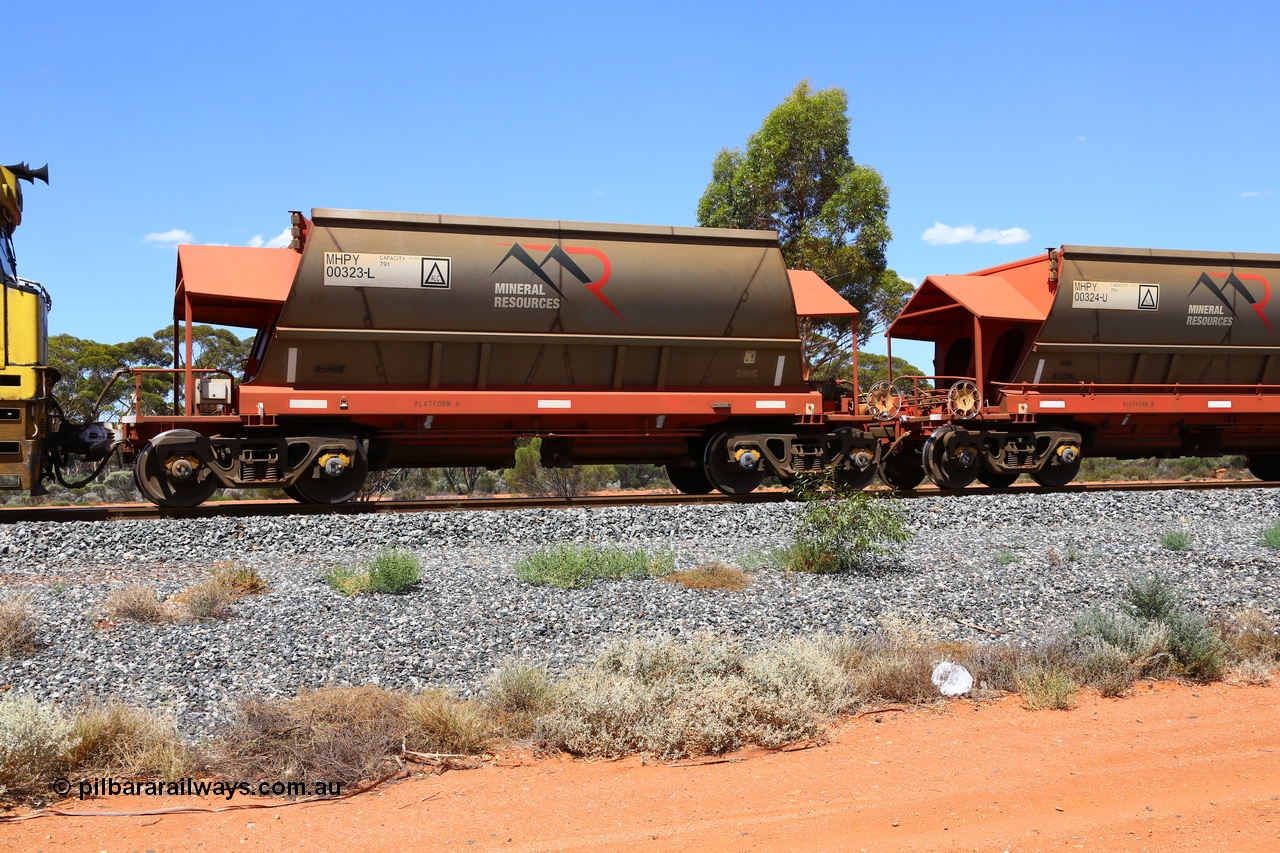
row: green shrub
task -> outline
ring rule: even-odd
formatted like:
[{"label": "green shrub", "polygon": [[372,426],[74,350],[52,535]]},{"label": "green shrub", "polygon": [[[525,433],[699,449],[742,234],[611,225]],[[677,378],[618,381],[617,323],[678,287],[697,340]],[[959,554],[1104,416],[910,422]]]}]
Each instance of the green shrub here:
[{"label": "green shrub", "polygon": [[575,497],[603,487],[617,477],[612,465],[576,465],[566,468],[555,467],[547,468],[542,466],[542,438],[534,438],[515,450],[515,468],[503,470],[503,478],[514,491],[530,495],[552,495],[562,497]]},{"label": "green shrub", "polygon": [[1131,615],[1141,620],[1156,621],[1164,621],[1181,609],[1180,598],[1174,586],[1161,575],[1157,573],[1144,578],[1131,578],[1127,581],[1122,604]]},{"label": "green shrub", "polygon": [[1167,665],[1171,664],[1174,671],[1194,679],[1207,681],[1219,678],[1225,669],[1229,649],[1202,617],[1186,610],[1175,588],[1162,576],[1158,574],[1148,577],[1129,580],[1124,593],[1120,613],[1111,613],[1095,607],[1078,617],[1072,629],[1076,639],[1094,638],[1109,644],[1127,653],[1141,675],[1158,677],[1168,672]]},{"label": "green shrub", "polygon": [[640,464],[617,464],[613,466],[620,490],[642,489],[671,488],[671,484],[667,478],[664,469],[656,465]]},{"label": "green shrub", "polygon": [[379,552],[368,565],[369,587],[371,591],[389,594],[400,594],[420,580],[420,562],[416,555],[402,550],[392,549]]},{"label": "green shrub", "polygon": [[1113,682],[1119,666],[1114,660],[1117,655],[1123,656],[1130,681],[1136,677],[1159,678],[1168,676],[1173,671],[1174,661],[1169,649],[1170,627],[1162,621],[1139,619],[1130,614],[1092,607],[1076,617],[1072,629],[1075,645],[1074,654],[1076,667],[1085,683],[1103,689],[1103,682]]},{"label": "green shrub", "polygon": [[1191,533],[1186,531],[1170,531],[1160,534],[1160,540],[1163,547],[1170,550],[1189,550],[1193,537]]},{"label": "green shrub", "polygon": [[1075,672],[1083,684],[1095,687],[1104,697],[1117,697],[1123,695],[1130,687],[1138,672],[1133,657],[1128,651],[1101,639],[1091,637],[1079,643],[1072,660]]},{"label": "green shrub", "polygon": [[1066,710],[1073,707],[1078,686],[1067,670],[1055,665],[1028,666],[1017,676],[1018,689],[1027,705],[1031,710]]},{"label": "green shrub", "polygon": [[995,554],[994,559],[995,563],[999,565],[1006,565],[1014,563],[1018,560],[1017,556],[1009,549],[1003,549]]},{"label": "green shrub", "polygon": [[822,735],[829,714],[846,708],[852,697],[848,677],[820,641],[788,639],[765,651],[751,654],[730,638],[701,634],[685,643],[669,639],[620,641],[606,648],[595,660],[580,667],[562,682],[555,708],[537,719],[536,738],[541,745],[588,756],[617,756],[639,751],[670,757],[724,752],[749,744],[773,746]]},{"label": "green shrub", "polygon": [[508,659],[500,664],[486,682],[483,698],[499,720],[504,731],[512,736],[523,737],[532,733],[537,717],[552,707],[556,698],[556,689],[547,668],[517,659]]},{"label": "green shrub", "polygon": [[796,479],[793,490],[805,503],[795,527],[793,542],[783,550],[782,556],[788,568],[796,571],[827,573],[865,568],[892,552],[892,546],[908,542],[910,537],[904,526],[904,511],[896,499],[875,497],[868,493],[839,487],[829,475],[806,475]]},{"label": "green shrub", "polygon": [[1181,610],[1165,620],[1170,630],[1169,648],[1172,655],[1182,673],[1191,678],[1203,681],[1211,681],[1220,678],[1226,669],[1228,648],[1208,625],[1202,616]]},{"label": "green shrub", "polygon": [[642,549],[627,550],[616,547],[579,546],[563,543],[548,549],[541,549],[516,563],[513,570],[518,579],[536,585],[551,585],[564,589],[589,587],[594,581],[667,575],[674,567],[674,556],[667,550],[652,556]]},{"label": "green shrub", "polygon": [[358,568],[339,566],[324,573],[323,577],[330,587],[343,595],[350,596],[370,592],[369,576],[368,572]]},{"label": "green shrub", "polygon": [[1086,457],[1083,461],[1079,478],[1081,482],[1095,481],[1138,480],[1172,480],[1217,479],[1219,470],[1225,469],[1224,476],[1231,479],[1240,479],[1246,476],[1246,460],[1241,455],[1216,458],[1184,457],[1171,459],[1150,458],[1125,460],[1106,457]]},{"label": "green shrub", "polygon": [[1280,548],[1280,522],[1266,529],[1261,535],[1260,540],[1260,544],[1270,548]]},{"label": "green shrub", "polygon": [[324,573],[323,577],[330,587],[342,594],[348,596],[371,592],[389,594],[402,594],[421,579],[420,560],[411,552],[395,549],[388,549],[380,552],[362,567],[336,567]]},{"label": "green shrub", "polygon": [[71,724],[60,711],[50,706],[39,704],[31,695],[0,698],[0,797],[13,798],[43,793],[51,781],[59,776],[66,767],[66,753],[75,743]]}]

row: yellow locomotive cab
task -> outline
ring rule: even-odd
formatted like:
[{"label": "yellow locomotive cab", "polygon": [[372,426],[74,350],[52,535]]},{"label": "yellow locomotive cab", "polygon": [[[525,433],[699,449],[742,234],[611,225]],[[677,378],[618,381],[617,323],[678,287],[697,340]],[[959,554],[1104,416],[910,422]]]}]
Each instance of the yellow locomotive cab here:
[{"label": "yellow locomotive cab", "polygon": [[41,461],[54,376],[47,367],[47,314],[50,302],[40,285],[18,278],[12,240],[13,231],[21,221],[22,197],[19,180],[47,179],[47,169],[31,170],[24,166],[0,167],[0,282],[0,314],[3,318],[3,335],[0,339],[0,489],[19,489],[40,491]]}]

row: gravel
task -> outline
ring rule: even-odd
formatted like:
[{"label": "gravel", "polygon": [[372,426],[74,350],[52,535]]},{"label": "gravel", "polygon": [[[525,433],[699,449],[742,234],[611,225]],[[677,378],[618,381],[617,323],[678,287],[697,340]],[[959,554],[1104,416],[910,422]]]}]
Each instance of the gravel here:
[{"label": "gravel", "polygon": [[[563,671],[614,638],[722,630],[757,642],[791,633],[871,631],[885,615],[930,620],[950,639],[1035,643],[1053,635],[1088,605],[1116,601],[1128,578],[1158,570],[1174,581],[1189,604],[1207,616],[1253,606],[1275,616],[1280,592],[1280,553],[1258,544],[1260,532],[1280,520],[1280,496],[1272,489],[1224,492],[1184,491],[1019,495],[982,494],[918,499],[902,503],[914,538],[895,558],[869,572],[820,576],[782,572],[772,552],[787,541],[798,506],[782,504],[464,512],[354,516],[14,524],[0,528],[0,598],[27,593],[40,623],[36,653],[0,661],[0,695],[31,693],[41,700],[75,704],[91,697],[172,710],[186,736],[204,737],[226,721],[236,700],[250,696],[289,696],[306,687],[369,684],[410,691],[438,685],[471,695],[502,660],[519,655]],[[654,579],[601,582],[581,591],[532,586],[516,580],[511,566],[535,549],[566,541],[671,550],[680,569],[716,559],[753,571],[751,586],[740,592],[691,590]],[[204,578],[214,565],[231,561],[255,568],[270,581],[270,592],[239,601],[232,620],[174,624],[110,623],[103,618],[110,591],[143,581],[169,596]],[[391,545],[415,552],[422,561],[423,580],[406,594],[342,597],[321,576],[335,565],[355,565]],[[1189,551],[1164,549],[1159,534],[1176,529],[1194,534]],[[970,625],[1006,633],[999,639]]]}]

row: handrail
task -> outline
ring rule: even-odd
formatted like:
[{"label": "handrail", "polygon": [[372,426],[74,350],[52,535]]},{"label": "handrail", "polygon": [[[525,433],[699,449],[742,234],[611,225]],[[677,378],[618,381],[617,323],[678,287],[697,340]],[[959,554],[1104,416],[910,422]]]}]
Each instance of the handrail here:
[{"label": "handrail", "polygon": [[[184,374],[188,371],[186,367],[169,368],[147,367],[125,367],[115,370],[94,403],[93,412],[95,416],[100,412],[102,403],[115,383],[123,376],[136,375],[132,410],[136,415],[140,409],[141,387],[143,374]],[[235,376],[228,371],[218,368],[192,368],[190,372],[194,374],[220,374],[231,380],[233,389],[235,385]],[[178,397],[175,392],[174,407],[174,415],[177,416]]]},{"label": "handrail", "polygon": [[1098,383],[1094,382],[1056,383],[1009,382],[991,384],[1006,394],[1039,394],[1095,396],[1100,393],[1106,394],[1119,393],[1140,393],[1163,394],[1172,393],[1176,396],[1195,393],[1214,394],[1249,393],[1259,397],[1265,394],[1280,394],[1280,385],[1255,383],[1241,384],[1217,383],[1197,384],[1175,383]]}]

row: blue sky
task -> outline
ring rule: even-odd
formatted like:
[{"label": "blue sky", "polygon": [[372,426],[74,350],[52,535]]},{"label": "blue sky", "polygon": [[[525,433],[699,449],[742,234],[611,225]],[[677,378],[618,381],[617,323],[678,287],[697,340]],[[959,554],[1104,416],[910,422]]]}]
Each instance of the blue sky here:
[{"label": "blue sky", "polygon": [[[51,332],[116,342],[151,333],[170,322],[176,258],[171,237],[203,243],[267,244],[288,227],[288,210],[333,207],[661,224],[691,224],[717,150],[741,145],[800,79],[849,91],[853,158],[880,171],[891,192],[889,264],[908,279],[979,269],[1067,243],[1258,252],[1280,252],[1280,60],[1270,47],[1280,26],[1280,4],[1266,2],[888,3],[405,4],[363,3],[86,3],[46,0],[9,27],[4,162],[50,163],[51,185],[27,188],[25,222],[16,235],[20,272],[52,292]],[[894,348],[925,367],[925,351]]]}]

